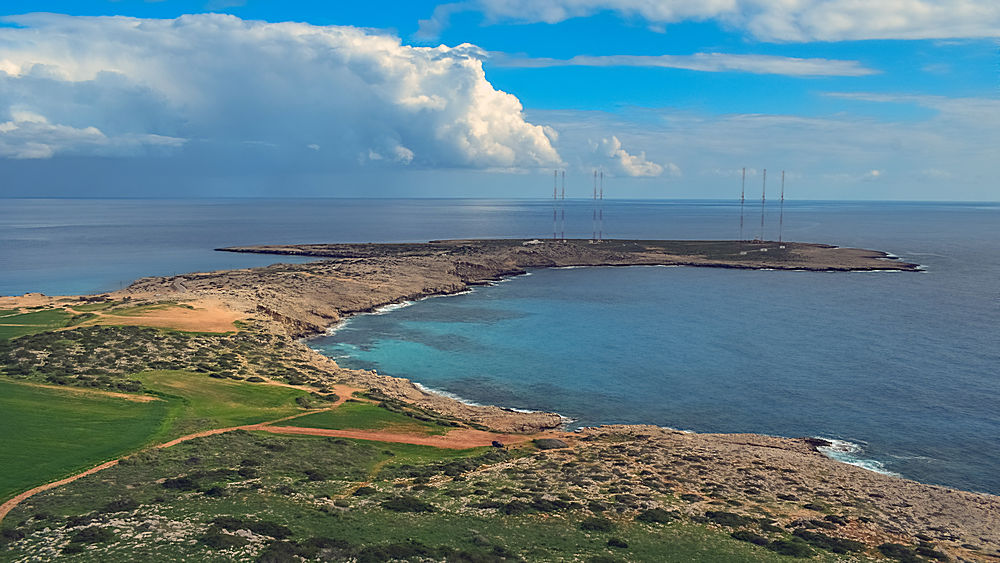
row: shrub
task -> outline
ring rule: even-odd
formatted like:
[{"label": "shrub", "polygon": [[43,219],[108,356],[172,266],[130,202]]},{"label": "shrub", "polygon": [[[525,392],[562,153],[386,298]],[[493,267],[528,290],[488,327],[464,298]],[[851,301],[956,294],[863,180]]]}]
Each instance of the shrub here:
[{"label": "shrub", "polygon": [[737,527],[746,526],[756,522],[756,520],[752,518],[729,512],[719,511],[709,511],[705,513],[705,517],[711,521],[723,526],[732,527]]},{"label": "shrub", "polygon": [[613,524],[609,519],[601,517],[589,517],[582,521],[579,526],[581,530],[586,531],[609,532],[614,528]]},{"label": "shrub", "polygon": [[240,536],[233,535],[222,532],[218,527],[212,526],[205,534],[198,538],[198,542],[214,549],[228,549],[242,546],[247,544],[248,540]]},{"label": "shrub", "polygon": [[767,544],[766,548],[777,553],[793,557],[802,558],[809,557],[813,554],[813,550],[805,543],[800,540],[776,540]]},{"label": "shrub", "polygon": [[607,546],[614,548],[628,548],[628,543],[621,539],[616,537],[612,537],[607,542]]},{"label": "shrub", "polygon": [[435,507],[414,497],[402,496],[396,498],[387,500],[382,502],[381,506],[389,510],[397,512],[412,512],[416,513],[425,512],[431,512],[435,511]]},{"label": "shrub", "polygon": [[731,537],[737,540],[747,542],[761,546],[765,546],[770,542],[767,538],[751,532],[742,530],[731,533]]},{"label": "shrub", "polygon": [[678,518],[677,512],[667,511],[661,508],[653,508],[641,512],[636,516],[636,520],[641,522],[666,524]]},{"label": "shrub", "polygon": [[90,544],[107,542],[114,538],[114,534],[111,530],[97,526],[92,526],[76,531],[69,540],[73,543],[86,543]]},{"label": "shrub", "polygon": [[139,507],[139,503],[131,498],[121,498],[107,503],[99,512],[110,513],[128,511],[134,510]]},{"label": "shrub", "polygon": [[245,529],[249,530],[259,535],[263,535],[279,539],[283,539],[292,535],[292,531],[288,527],[268,521],[254,521],[246,520],[225,516],[215,518],[211,523],[218,528],[232,531],[236,530]]},{"label": "shrub", "polygon": [[863,551],[866,548],[864,544],[856,541],[832,537],[822,533],[812,532],[803,529],[799,529],[792,533],[811,545],[839,554],[843,554],[851,552]]},{"label": "shrub", "polygon": [[915,552],[912,548],[898,543],[884,543],[877,548],[885,556],[903,563],[918,563],[922,560]]},{"label": "shrub", "polygon": [[163,488],[185,491],[194,490],[198,488],[197,482],[188,477],[180,477],[176,478],[172,478],[166,479],[163,483]]}]

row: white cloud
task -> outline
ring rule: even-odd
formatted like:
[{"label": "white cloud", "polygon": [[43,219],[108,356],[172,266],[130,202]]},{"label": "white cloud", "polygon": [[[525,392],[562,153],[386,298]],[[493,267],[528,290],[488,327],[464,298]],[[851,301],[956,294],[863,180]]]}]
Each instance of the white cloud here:
[{"label": "white cloud", "polygon": [[481,11],[489,22],[536,22],[557,23],[571,18],[591,16],[603,11],[613,11],[626,18],[641,18],[656,28],[675,22],[715,20],[726,26],[743,30],[759,39],[767,41],[830,41],[876,39],[927,39],[1000,37],[1000,3],[990,0],[706,0],[695,2],[688,0],[552,0],[541,2],[534,0],[468,0],[438,6],[430,19],[421,21],[421,36],[436,36],[454,13],[464,11]]},{"label": "white cloud", "polygon": [[498,66],[526,68],[538,68],[568,66],[606,67],[619,66],[672,68],[710,72],[738,72],[795,76],[863,76],[879,72],[865,67],[857,61],[816,58],[799,58],[763,55],[750,55],[715,53],[698,53],[691,55],[671,55],[649,56],[625,55],[597,56],[576,56],[570,59],[534,58],[509,57],[501,53],[491,58],[491,63]]},{"label": "white cloud", "polygon": [[[747,178],[759,177],[765,167],[770,180],[774,171],[788,170],[789,196],[794,199],[942,199],[992,201],[997,199],[995,175],[996,150],[1000,145],[1000,100],[990,99],[856,93],[838,94],[848,104],[835,114],[810,117],[768,114],[735,114],[715,115],[665,108],[658,109],[624,108],[613,113],[563,110],[531,111],[531,119],[558,128],[564,138],[604,138],[612,131],[630,147],[641,146],[654,162],[672,161],[683,169],[683,182],[671,182],[664,195],[679,197],[739,197],[741,167],[747,167]],[[875,119],[868,107],[854,113],[855,104],[918,104],[931,112],[890,111]],[[578,147],[560,147],[568,161],[576,162],[593,154],[593,144],[586,153]]]},{"label": "white cloud", "polygon": [[92,126],[81,128],[65,125],[49,123],[46,117],[30,111],[12,110],[10,121],[0,123],[0,157],[19,159],[39,159],[50,158],[58,152],[77,153],[81,152],[100,155],[113,154],[135,154],[139,151],[161,147],[174,148],[180,146],[185,142],[181,139],[156,135],[124,135],[109,137],[100,130]]},{"label": "white cloud", "polygon": [[[645,152],[641,152],[637,155],[633,155],[624,150],[620,141],[615,135],[608,138],[604,138],[592,146],[600,164],[607,164],[612,172],[621,175],[636,177],[651,177],[660,176],[664,171],[664,166],[647,160]],[[671,163],[667,165],[671,176],[680,175],[679,167]]]},{"label": "white cloud", "polygon": [[[468,168],[530,168],[560,164],[560,158],[544,128],[525,121],[518,98],[494,88],[484,77],[481,50],[471,45],[427,48],[402,45],[398,38],[351,27],[323,27],[306,24],[253,22],[218,14],[190,15],[171,20],[33,14],[2,18],[18,27],[0,27],[0,120],[7,117],[17,125],[18,135],[6,134],[4,155],[43,155],[34,144],[49,146],[52,152],[103,153],[135,148],[114,139],[187,139],[186,150],[207,153],[269,148],[274,155],[301,154],[303,146],[323,146],[324,162],[330,166],[357,162],[356,154],[379,154],[386,165]],[[11,117],[15,108],[45,116],[60,129],[59,143],[44,140],[57,134],[39,127],[31,128]]]}]

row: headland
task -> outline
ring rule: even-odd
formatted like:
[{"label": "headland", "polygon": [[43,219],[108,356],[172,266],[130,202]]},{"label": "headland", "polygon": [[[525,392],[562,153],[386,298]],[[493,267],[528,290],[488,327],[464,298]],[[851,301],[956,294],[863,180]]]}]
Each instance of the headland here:
[{"label": "headland", "polygon": [[[415,244],[327,244],[233,247],[224,251],[315,256],[318,262],[140,279],[122,291],[97,296],[0,298],[0,307],[13,315],[66,314],[65,326],[10,339],[3,352],[8,378],[119,391],[138,385],[183,394],[201,374],[243,385],[257,382],[309,391],[299,414],[273,411],[272,422],[212,427],[183,437],[186,447],[164,442],[163,447],[217,448],[227,434],[244,449],[261,446],[275,453],[291,447],[270,435],[312,435],[443,446],[453,437],[456,447],[488,446],[492,440],[512,449],[433,469],[382,470],[393,452],[339,496],[305,496],[293,501],[311,510],[373,514],[377,511],[436,512],[449,518],[506,518],[525,520],[543,514],[588,533],[620,527],[641,542],[649,539],[647,526],[704,526],[778,554],[811,553],[813,549],[918,560],[957,558],[986,561],[1000,559],[1000,497],[914,482],[840,463],[822,455],[823,440],[737,434],[697,434],[647,426],[606,426],[567,433],[556,413],[521,413],[498,407],[473,406],[426,392],[406,380],[342,367],[307,347],[300,339],[323,332],[350,315],[417,298],[458,292],[536,267],[674,265],[705,267],[826,271],[918,270],[881,252],[803,243],[708,241],[628,241],[454,240]],[[363,412],[368,401],[420,422],[395,423],[379,432],[352,426],[309,426],[309,418],[344,408],[344,393],[356,393],[349,407]],[[231,540],[228,525],[254,528],[252,524],[217,520],[193,531],[173,533],[184,541],[196,537],[235,542],[256,555],[262,548]],[[203,464],[204,453],[168,464],[169,482],[179,487],[217,473],[183,468]],[[29,508],[62,507],[58,491],[73,483],[28,498],[10,509],[30,524]],[[197,495],[249,494],[237,475],[231,483],[209,487]],[[142,453],[123,470],[108,464],[103,472],[127,480],[136,463],[153,466],[159,461]],[[143,507],[122,502],[137,523]],[[94,348],[113,354],[113,362],[93,357]],[[378,501],[352,500],[361,489]],[[425,424],[455,428],[442,435]],[[469,500],[492,490],[487,503]],[[132,495],[142,495],[146,484],[136,483]],[[629,542],[608,540],[609,549]],[[525,501],[517,491],[533,491]],[[111,476],[100,487],[114,487]]]}]

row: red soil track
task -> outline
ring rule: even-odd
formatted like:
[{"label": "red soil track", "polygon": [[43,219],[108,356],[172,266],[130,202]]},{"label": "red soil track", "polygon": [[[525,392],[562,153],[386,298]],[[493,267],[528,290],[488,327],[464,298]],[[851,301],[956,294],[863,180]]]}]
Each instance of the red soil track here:
[{"label": "red soil track", "polygon": [[[309,410],[274,420],[255,424],[207,430],[186,435],[155,446],[156,449],[167,448],[189,440],[240,430],[253,431],[263,431],[276,434],[325,436],[386,442],[403,443],[453,449],[464,449],[491,445],[493,441],[498,441],[506,445],[530,440],[534,436],[494,433],[470,429],[459,429],[453,430],[444,435],[431,435],[398,433],[373,430],[341,430],[280,426],[272,425],[310,414],[331,410],[339,406],[352,397],[357,388],[340,385],[333,387],[333,392],[337,394],[338,400],[326,408]],[[90,469],[66,478],[36,487],[20,494],[0,505],[0,523],[9,512],[20,503],[38,493],[67,484],[81,478],[114,466],[128,455],[118,459],[108,461]],[[276,383],[285,386],[289,385]]]}]

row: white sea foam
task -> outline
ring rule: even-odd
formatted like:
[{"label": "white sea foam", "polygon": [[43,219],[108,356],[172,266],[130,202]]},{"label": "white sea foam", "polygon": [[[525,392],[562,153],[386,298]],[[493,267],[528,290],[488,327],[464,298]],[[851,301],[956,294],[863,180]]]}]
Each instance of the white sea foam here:
[{"label": "white sea foam", "polygon": [[335,333],[344,328],[348,325],[351,319],[349,318],[341,321],[327,328],[324,335],[329,336],[334,335]]},{"label": "white sea foam", "polygon": [[[426,386],[415,381],[410,382],[420,390],[426,393],[439,395],[471,406],[490,406],[467,399],[456,394]],[[542,411],[503,406],[496,405],[500,408],[508,411],[522,413],[537,413]],[[557,413],[564,424],[570,424],[576,420]]]},{"label": "white sea foam", "polygon": [[830,458],[843,463],[859,467],[874,472],[886,475],[895,476],[901,476],[897,473],[887,470],[881,461],[859,457],[864,451],[864,447],[856,443],[844,440],[819,437],[818,438],[830,442],[831,446],[821,446],[816,448],[823,454]]},{"label": "white sea foam", "polygon": [[385,314],[390,312],[410,306],[415,302],[412,301],[405,301],[398,303],[393,303],[385,305],[378,307],[372,312],[369,314],[378,315]]},{"label": "white sea foam", "polygon": [[445,391],[436,389],[411,380],[414,386],[426,393],[438,395],[455,400],[464,404],[472,406],[487,406],[470,400],[469,400],[452,393]]}]

